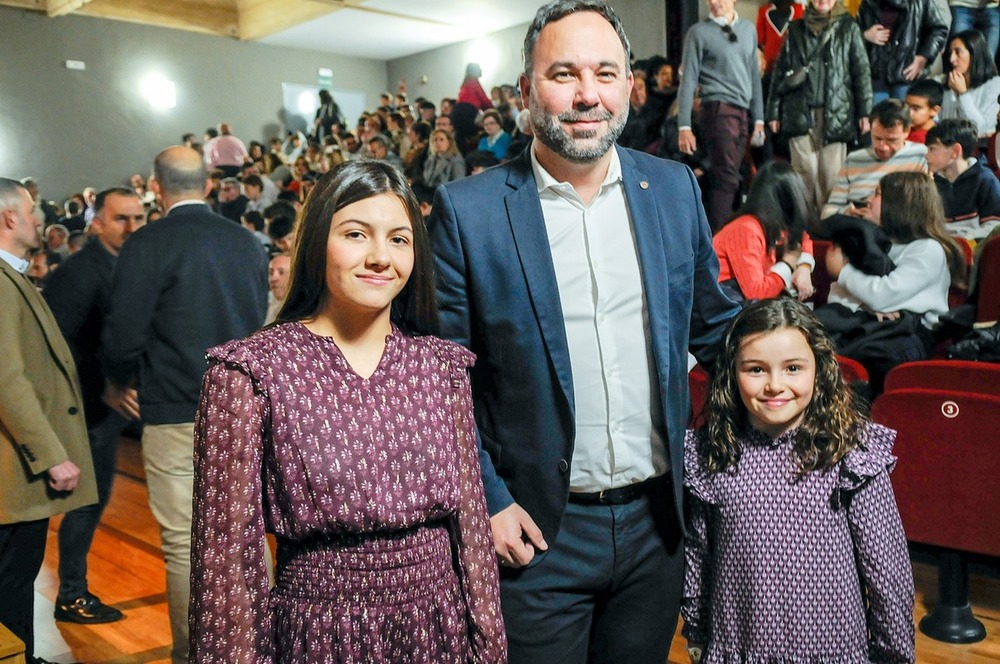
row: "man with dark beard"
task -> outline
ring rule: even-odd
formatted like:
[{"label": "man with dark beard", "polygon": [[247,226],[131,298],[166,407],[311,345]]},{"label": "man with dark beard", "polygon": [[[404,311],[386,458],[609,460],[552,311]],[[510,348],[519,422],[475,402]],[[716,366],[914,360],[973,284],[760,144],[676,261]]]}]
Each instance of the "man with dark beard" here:
[{"label": "man with dark beard", "polygon": [[555,0],[539,10],[526,36],[521,84],[536,139],[523,154],[484,173],[438,187],[429,224],[436,256],[442,334],[471,348],[478,358],[472,377],[483,476],[501,574],[501,594],[512,662],[599,662],[662,663],[666,660],[678,613],[683,572],[682,481],[684,427],[688,417],[687,350],[709,363],[728,319],[739,310],[716,286],[718,267],[696,180],[685,166],[614,146],[627,120],[632,79],[628,40],[614,11],[601,0]]}]

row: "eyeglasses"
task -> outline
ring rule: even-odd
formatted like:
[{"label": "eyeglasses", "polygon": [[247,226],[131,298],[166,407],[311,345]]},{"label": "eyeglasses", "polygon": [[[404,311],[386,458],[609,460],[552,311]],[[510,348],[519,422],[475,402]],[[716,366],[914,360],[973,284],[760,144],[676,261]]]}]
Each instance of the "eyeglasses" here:
[{"label": "eyeglasses", "polygon": [[738,37],[729,24],[725,24],[721,26],[723,31],[728,35],[729,41],[734,43],[738,41]]}]

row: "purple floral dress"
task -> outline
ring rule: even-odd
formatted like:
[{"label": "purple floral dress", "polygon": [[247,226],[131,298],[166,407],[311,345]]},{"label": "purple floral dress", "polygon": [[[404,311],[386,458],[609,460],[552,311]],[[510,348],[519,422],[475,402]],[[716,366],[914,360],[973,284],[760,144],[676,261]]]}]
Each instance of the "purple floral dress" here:
[{"label": "purple floral dress", "polygon": [[891,452],[895,431],[868,423],[858,446],[830,471],[809,473],[796,482],[796,464],[791,452],[793,431],[775,439],[751,428],[742,439],[743,453],[735,471],[709,474],[698,451],[698,432],[688,431],[685,443],[685,484],[689,491],[691,518],[686,539],[687,568],[682,612],[685,622],[683,634],[690,642],[706,644],[702,664],[806,663],[843,664],[914,662],[913,583],[905,537],[888,476],[896,461]]},{"label": "purple floral dress", "polygon": [[[298,323],[288,323],[211,350],[196,424],[191,613],[192,661],[238,663],[290,662],[506,662],[506,643],[499,603],[498,576],[479,468],[468,374],[474,355],[457,345],[434,337],[408,337],[394,330],[375,373],[366,380],[353,371],[333,340],[315,335]],[[262,544],[265,531],[274,533],[279,544],[275,587],[269,589]]]}]

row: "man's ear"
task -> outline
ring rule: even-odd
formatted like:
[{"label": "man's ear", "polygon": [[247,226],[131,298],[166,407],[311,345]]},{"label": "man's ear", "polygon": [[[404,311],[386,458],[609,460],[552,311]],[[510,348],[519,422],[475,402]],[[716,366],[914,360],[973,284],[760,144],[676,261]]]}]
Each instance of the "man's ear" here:
[{"label": "man's ear", "polygon": [[963,159],[963,151],[962,147],[960,143],[956,143],[950,146],[952,157],[954,159]]}]

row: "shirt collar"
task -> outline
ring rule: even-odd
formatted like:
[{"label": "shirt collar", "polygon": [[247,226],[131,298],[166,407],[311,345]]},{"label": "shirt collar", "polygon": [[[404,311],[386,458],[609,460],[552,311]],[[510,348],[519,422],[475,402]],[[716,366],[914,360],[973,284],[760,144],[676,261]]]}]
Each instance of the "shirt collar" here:
[{"label": "shirt collar", "polygon": [[16,256],[4,250],[0,249],[0,259],[2,259],[6,262],[16,271],[22,274],[25,274],[30,263],[30,261],[24,259]]},{"label": "shirt collar", "polygon": [[[536,182],[536,187],[539,194],[548,189],[559,191],[565,191],[570,190],[575,191],[570,183],[557,181],[539,162],[536,155],[536,145],[534,141],[529,152],[533,174]],[[622,174],[620,160],[616,147],[612,145],[611,149],[612,155],[607,174],[601,186],[602,189],[608,185],[622,180]]]},{"label": "shirt collar", "polygon": [[721,26],[730,25],[734,25],[739,19],[738,13],[734,10],[733,18],[731,22],[724,16],[719,17],[711,16],[707,17],[711,20]]},{"label": "shirt collar", "polygon": [[200,199],[186,199],[178,202],[173,205],[167,210],[166,214],[168,215],[174,210],[182,206],[195,205],[203,205],[207,206],[207,204],[204,200]]}]

